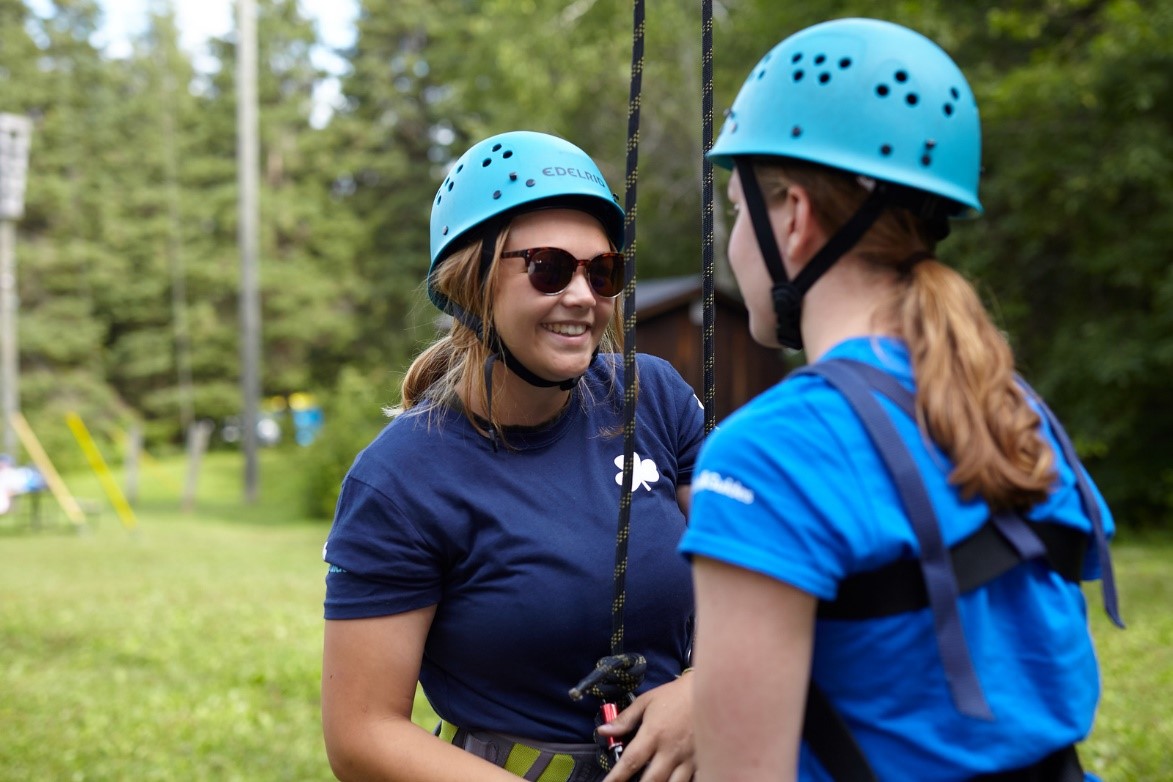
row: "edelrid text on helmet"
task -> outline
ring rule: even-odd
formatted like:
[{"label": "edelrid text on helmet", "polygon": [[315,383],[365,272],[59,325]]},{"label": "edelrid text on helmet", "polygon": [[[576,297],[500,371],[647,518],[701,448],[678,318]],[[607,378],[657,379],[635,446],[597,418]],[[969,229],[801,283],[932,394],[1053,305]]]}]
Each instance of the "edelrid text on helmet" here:
[{"label": "edelrid text on helmet", "polygon": [[434,273],[445,258],[475,236],[476,230],[490,220],[505,219],[515,214],[548,206],[565,206],[582,210],[597,217],[615,247],[621,249],[624,241],[624,212],[594,161],[576,145],[557,137],[530,131],[513,131],[494,136],[475,144],[456,161],[440,186],[433,201],[430,225],[431,261],[428,278],[428,293],[434,305],[449,312],[449,301],[433,287]]},{"label": "edelrid text on helmet", "polygon": [[738,156],[780,156],[808,161],[907,187],[947,199],[951,215],[982,210],[977,191],[980,171],[980,123],[976,101],[962,71],[938,45],[920,34],[899,25],[872,19],[842,19],[815,25],[786,38],[762,58],[745,81],[708,156],[718,165],[729,168]]}]

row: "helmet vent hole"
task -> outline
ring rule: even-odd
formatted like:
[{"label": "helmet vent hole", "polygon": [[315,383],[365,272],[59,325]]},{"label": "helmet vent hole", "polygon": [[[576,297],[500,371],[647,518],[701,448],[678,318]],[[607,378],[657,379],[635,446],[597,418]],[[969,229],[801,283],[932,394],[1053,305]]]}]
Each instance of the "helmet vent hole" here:
[{"label": "helmet vent hole", "polygon": [[798,139],[802,134],[802,130],[800,126],[794,126],[791,130],[791,136]]},{"label": "helmet vent hole", "polygon": [[760,69],[757,74],[757,79],[760,80],[764,78],[767,72],[768,71],[764,68]]},{"label": "helmet vent hole", "polygon": [[952,87],[950,90],[950,93],[954,100],[960,100],[960,93],[956,87]]},{"label": "helmet vent hole", "polygon": [[534,179],[529,179],[525,182],[527,187],[532,187],[536,184]]},{"label": "helmet vent hole", "polygon": [[501,190],[496,190],[498,191],[494,191],[493,196],[492,196],[494,200],[500,199],[501,195]]},{"label": "helmet vent hole", "polygon": [[838,64],[841,69],[845,69],[849,68],[852,64],[852,59],[845,57],[840,59]]},{"label": "helmet vent hole", "polygon": [[932,162],[931,156],[925,153],[920,159],[921,164],[926,167],[930,166]]},{"label": "helmet vent hole", "polygon": [[505,159],[511,158],[513,155],[513,151],[511,150],[506,150],[501,156]]},{"label": "helmet vent hole", "polygon": [[826,55],[820,54],[816,56],[814,61],[816,65],[822,65],[826,60]]},{"label": "helmet vent hole", "polygon": [[438,195],[436,199],[436,205],[440,204],[442,200],[442,195]]},{"label": "helmet vent hole", "polygon": [[905,83],[908,79],[908,73],[902,70],[898,70],[894,75],[895,80],[900,83]]},{"label": "helmet vent hole", "polygon": [[916,106],[919,101],[919,96],[915,93],[910,93],[905,97],[906,103],[910,106]]},{"label": "helmet vent hole", "polygon": [[824,72],[819,75],[818,79],[821,84],[825,84],[829,82],[831,78],[830,73]]},{"label": "helmet vent hole", "polygon": [[880,97],[886,97],[889,95],[890,91],[889,87],[885,84],[881,84],[876,86],[876,94]]},{"label": "helmet vent hole", "polygon": [[485,158],[482,162],[482,167],[488,167],[491,163],[492,162],[491,158]]},{"label": "helmet vent hole", "polygon": [[492,147],[492,152],[496,152],[502,149],[502,144],[498,143]]},{"label": "helmet vent hole", "polygon": [[449,232],[449,228],[448,226],[444,226],[441,231],[442,235],[447,235]]},{"label": "helmet vent hole", "polygon": [[460,173],[465,165],[462,163],[458,165],[456,169],[456,173]]},{"label": "helmet vent hole", "polygon": [[803,70],[799,69],[793,72],[793,82],[799,82],[803,79],[805,74]]},{"label": "helmet vent hole", "polygon": [[948,117],[953,115],[954,111],[953,105],[949,103],[946,103],[943,108],[944,114]]},{"label": "helmet vent hole", "polygon": [[890,144],[885,144],[881,146],[880,151],[881,155],[886,157],[892,155],[893,149]]},{"label": "helmet vent hole", "polygon": [[792,64],[796,64],[801,61],[803,57],[802,53],[797,53],[792,56],[791,60]]},{"label": "helmet vent hole", "polygon": [[447,184],[447,189],[450,193],[451,192],[454,186],[454,182],[450,180]]}]

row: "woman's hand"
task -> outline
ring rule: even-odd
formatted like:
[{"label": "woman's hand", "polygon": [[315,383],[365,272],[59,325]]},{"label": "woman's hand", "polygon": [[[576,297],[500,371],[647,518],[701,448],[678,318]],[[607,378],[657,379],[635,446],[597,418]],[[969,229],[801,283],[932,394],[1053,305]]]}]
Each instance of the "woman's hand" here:
[{"label": "woman's hand", "polygon": [[690,676],[686,674],[674,681],[660,686],[640,696],[612,722],[598,728],[599,735],[606,737],[622,737],[638,729],[637,733],[626,746],[619,761],[605,778],[603,782],[626,782],[642,769],[641,782],[690,782],[695,772],[692,708],[693,697]]}]

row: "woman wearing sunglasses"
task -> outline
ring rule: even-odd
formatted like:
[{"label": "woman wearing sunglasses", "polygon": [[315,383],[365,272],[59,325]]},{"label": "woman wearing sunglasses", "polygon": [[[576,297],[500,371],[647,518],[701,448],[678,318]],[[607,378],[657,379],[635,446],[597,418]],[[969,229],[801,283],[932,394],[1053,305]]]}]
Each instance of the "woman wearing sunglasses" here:
[{"label": "woman wearing sunglasses", "polygon": [[[450,331],[414,360],[402,384],[402,406],[382,433],[358,457],[345,480],[323,558],[328,562],[322,718],[330,763],[339,779],[432,780],[528,780],[590,782],[604,778],[593,736],[599,700],[572,701],[567,693],[609,652],[616,526],[623,461],[623,375],[619,294],[624,284],[623,212],[592,159],[568,141],[534,132],[510,132],[473,145],[452,167],[432,202],[429,298],[453,319]],[[636,700],[619,718],[627,731],[639,726],[607,780],[621,782],[642,768],[644,782],[682,782],[693,777],[690,690],[682,679],[691,641],[692,596],[688,565],[674,550],[684,527],[693,462],[703,435],[703,412],[691,389],[665,361],[639,355],[637,421],[626,599],[626,648],[644,654],[648,667]],[[417,679],[443,721],[434,736],[409,721]]]},{"label": "woman wearing sunglasses", "polygon": [[728,258],[750,312],[749,327],[756,342],[804,350],[810,364],[730,417],[706,442],[696,469],[691,519],[681,549],[693,558],[698,610],[696,693],[698,780],[1083,782],[1075,745],[1090,732],[1100,686],[1080,581],[1102,575],[1108,614],[1119,621],[1106,542],[1113,520],[1055,418],[1015,373],[1012,351],[967,280],[938,260],[936,245],[948,231],[947,219],[979,211],[980,128],[976,102],[963,74],[943,50],[916,32],[886,22],[847,18],[810,27],[781,42],[759,62],[741,90],[709,157],[733,172],[727,192],[738,213],[729,238]]}]

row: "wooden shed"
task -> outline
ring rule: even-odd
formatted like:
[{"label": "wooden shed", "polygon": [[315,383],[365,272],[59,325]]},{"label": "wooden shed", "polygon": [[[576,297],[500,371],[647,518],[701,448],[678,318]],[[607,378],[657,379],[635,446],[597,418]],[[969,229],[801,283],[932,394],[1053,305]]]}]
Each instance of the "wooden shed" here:
[{"label": "wooden shed", "polygon": [[[703,305],[702,282],[700,275],[685,276],[638,281],[636,291],[637,329],[636,346],[638,351],[659,356],[669,361],[694,389],[698,397],[703,399]],[[748,330],[748,312],[739,298],[718,288],[715,295],[715,415],[717,422],[784,377],[788,369],[780,350],[763,347],[752,340]]]}]

